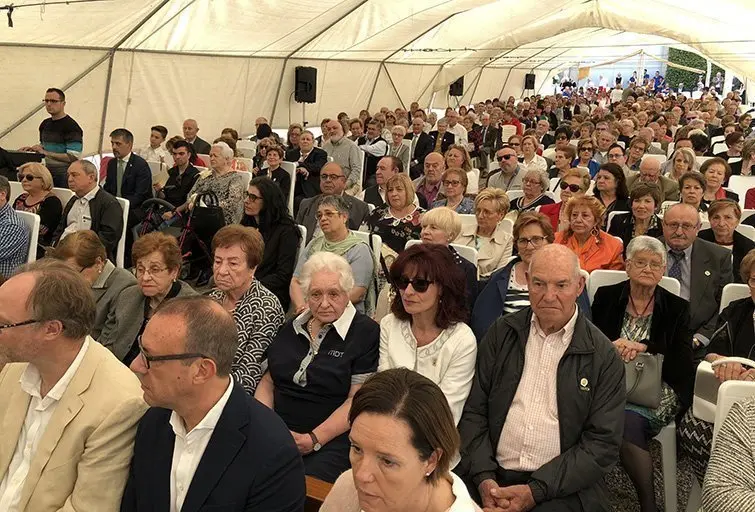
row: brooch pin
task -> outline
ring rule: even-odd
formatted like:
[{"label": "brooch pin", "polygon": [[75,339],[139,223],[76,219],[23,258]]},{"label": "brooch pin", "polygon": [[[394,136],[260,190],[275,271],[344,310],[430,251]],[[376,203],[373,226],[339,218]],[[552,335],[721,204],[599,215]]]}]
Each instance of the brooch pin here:
[{"label": "brooch pin", "polygon": [[581,392],[582,391],[590,391],[589,383],[588,379],[583,377],[580,381],[579,384]]}]

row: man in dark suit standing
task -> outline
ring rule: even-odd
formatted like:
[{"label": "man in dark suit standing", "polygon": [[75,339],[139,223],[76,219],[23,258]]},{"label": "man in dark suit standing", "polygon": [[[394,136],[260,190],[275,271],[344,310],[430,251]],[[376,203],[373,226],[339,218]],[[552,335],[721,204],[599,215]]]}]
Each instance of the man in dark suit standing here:
[{"label": "man in dark suit standing", "polygon": [[501,146],[501,129],[491,125],[491,117],[489,113],[485,112],[480,116],[481,124],[481,135],[482,141],[481,154],[484,158],[485,169],[486,168],[489,160]]},{"label": "man in dark suit standing", "polygon": [[221,510],[225,512],[263,511],[268,512],[301,512],[307,497],[303,463],[293,438],[282,420],[272,411],[247,394],[229,375],[237,345],[237,331],[234,320],[218,303],[206,296],[175,298],[157,311],[146,327],[140,343],[140,353],[130,365],[141,381],[145,401],[151,406],[139,422],[129,474],[121,505],[121,512]]},{"label": "man in dark suit standing", "polygon": [[314,136],[311,131],[306,130],[301,133],[298,147],[293,148],[287,151],[285,157],[285,161],[295,162],[297,165],[297,172],[295,188],[295,197],[303,197],[307,198],[314,197],[320,193],[320,172],[322,168],[328,161],[328,157],[327,152],[320,148],[314,146]]},{"label": "man in dark suit standing", "polygon": [[731,251],[715,244],[698,238],[697,234],[700,228],[699,214],[694,207],[686,204],[677,204],[668,209],[663,220],[663,230],[665,243],[668,251],[667,276],[676,278],[681,284],[680,296],[690,302],[690,330],[694,336],[692,342],[698,359],[702,357],[705,346],[709,344],[711,336],[715,330],[723,287],[733,281]]},{"label": "man in dark suit standing", "polygon": [[411,140],[410,149],[410,164],[409,175],[413,180],[421,176],[423,171],[424,159],[432,150],[432,142],[429,135],[424,132],[424,120],[420,117],[414,117],[412,121],[412,131],[403,138]]},{"label": "man in dark suit standing", "polygon": [[196,153],[208,155],[211,149],[211,145],[207,142],[200,138],[197,134],[199,130],[197,121],[193,119],[188,119],[183,122],[182,129],[184,137],[194,148]]}]

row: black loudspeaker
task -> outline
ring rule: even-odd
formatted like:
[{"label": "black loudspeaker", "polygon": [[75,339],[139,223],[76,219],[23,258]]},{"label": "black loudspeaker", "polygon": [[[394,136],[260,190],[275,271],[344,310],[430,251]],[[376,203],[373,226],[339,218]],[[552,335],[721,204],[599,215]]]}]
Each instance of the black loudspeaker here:
[{"label": "black loudspeaker", "polygon": [[534,74],[526,74],[525,79],[525,85],[524,89],[527,90],[534,90],[535,88],[535,81],[536,75]]},{"label": "black loudspeaker", "polygon": [[450,85],[449,90],[449,95],[458,97],[463,96],[464,82],[464,77],[462,76]]},{"label": "black loudspeaker", "polygon": [[302,103],[316,103],[317,72],[317,68],[299,66],[295,68],[295,101]]}]

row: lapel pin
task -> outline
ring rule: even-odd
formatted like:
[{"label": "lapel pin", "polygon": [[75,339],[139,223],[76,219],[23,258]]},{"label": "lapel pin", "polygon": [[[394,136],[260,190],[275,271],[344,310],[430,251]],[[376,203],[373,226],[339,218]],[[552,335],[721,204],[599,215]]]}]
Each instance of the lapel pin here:
[{"label": "lapel pin", "polygon": [[580,381],[579,384],[581,390],[584,391],[589,391],[589,383],[588,379],[583,377]]},{"label": "lapel pin", "polygon": [[704,273],[706,277],[709,277],[711,274],[712,273],[708,270],[707,269]]}]

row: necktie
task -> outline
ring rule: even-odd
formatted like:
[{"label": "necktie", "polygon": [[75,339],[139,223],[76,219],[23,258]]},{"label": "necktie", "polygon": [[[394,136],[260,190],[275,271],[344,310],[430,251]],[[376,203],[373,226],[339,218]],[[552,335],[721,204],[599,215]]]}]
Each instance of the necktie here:
[{"label": "necktie", "polygon": [[121,196],[121,192],[123,176],[125,171],[125,162],[120,159],[117,162],[117,181],[116,194],[119,198]]},{"label": "necktie", "polygon": [[411,146],[411,150],[410,155],[411,153],[411,158],[413,161],[415,157],[414,157],[416,146],[419,136],[415,134],[412,139]]},{"label": "necktie", "polygon": [[682,264],[685,258],[686,254],[682,251],[670,250],[669,253],[673,262],[671,266],[668,271],[668,276],[677,279],[681,284],[682,280]]},{"label": "necktie", "polygon": [[482,142],[484,145],[485,141],[487,132],[488,128],[489,127],[484,127],[482,133]]}]

